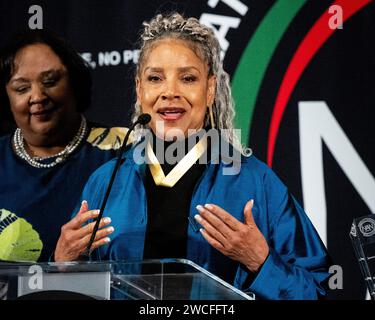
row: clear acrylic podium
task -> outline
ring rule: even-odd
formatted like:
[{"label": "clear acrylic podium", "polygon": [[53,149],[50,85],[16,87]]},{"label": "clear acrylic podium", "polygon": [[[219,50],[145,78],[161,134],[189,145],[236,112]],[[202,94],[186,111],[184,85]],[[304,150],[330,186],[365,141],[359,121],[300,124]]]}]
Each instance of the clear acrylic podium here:
[{"label": "clear acrylic podium", "polygon": [[69,300],[76,299],[125,300],[252,300],[256,297],[251,293],[245,294],[189,260],[179,259],[165,259],[161,260],[149,260],[134,262],[117,261],[113,262],[83,262],[61,263],[12,263],[0,262],[0,299],[12,300],[19,299],[65,299]]}]

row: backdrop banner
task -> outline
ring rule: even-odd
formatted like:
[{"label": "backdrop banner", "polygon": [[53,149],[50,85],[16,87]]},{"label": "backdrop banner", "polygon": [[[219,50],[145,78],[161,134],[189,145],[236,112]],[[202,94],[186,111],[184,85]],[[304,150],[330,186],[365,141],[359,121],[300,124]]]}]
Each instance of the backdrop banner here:
[{"label": "backdrop banner", "polygon": [[[214,29],[220,41],[225,69],[230,73],[236,108],[236,127],[242,129],[242,142],[251,147],[255,155],[274,169],[305,209],[327,247],[332,258],[329,299],[366,299],[366,290],[349,236],[351,224],[354,218],[375,213],[375,136],[372,132],[375,118],[375,42],[375,5],[373,0],[203,0],[199,1],[117,0],[74,0],[56,1],[0,0],[0,46],[4,45],[15,32],[29,28],[47,28],[68,40],[91,65],[94,84],[92,106],[86,113],[87,119],[113,126],[129,126],[135,100],[134,76],[138,53],[137,40],[142,23],[160,12],[177,11],[197,18]],[[11,120],[4,107],[0,106],[0,131],[2,135],[9,131]]]}]

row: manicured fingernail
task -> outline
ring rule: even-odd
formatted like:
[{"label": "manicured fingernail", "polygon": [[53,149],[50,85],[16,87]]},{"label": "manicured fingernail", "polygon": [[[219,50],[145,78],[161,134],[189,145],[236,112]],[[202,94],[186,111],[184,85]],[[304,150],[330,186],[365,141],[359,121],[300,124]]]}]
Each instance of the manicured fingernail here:
[{"label": "manicured fingernail", "polygon": [[107,224],[111,222],[111,218],[109,217],[105,217],[103,220],[103,222]]},{"label": "manicured fingernail", "polygon": [[109,237],[107,237],[103,240],[107,243],[109,243],[111,241]]},{"label": "manicured fingernail", "polygon": [[197,205],[196,208],[199,212],[202,212],[204,210],[203,206],[199,205]]},{"label": "manicured fingernail", "polygon": [[85,204],[87,204],[87,202],[88,201],[84,200],[81,202],[81,206]]},{"label": "manicured fingernail", "polygon": [[112,233],[114,231],[114,227],[110,226],[112,227],[107,228],[107,232],[110,233]]},{"label": "manicured fingernail", "polygon": [[199,229],[200,233],[203,233],[205,231],[203,230],[205,229],[201,228]]},{"label": "manicured fingernail", "polygon": [[205,204],[205,206],[204,207],[210,210],[214,209],[212,208],[214,207],[210,204]]},{"label": "manicured fingernail", "polygon": [[202,221],[202,217],[201,219],[200,214],[199,216],[198,214],[193,217],[199,222],[201,222]]},{"label": "manicured fingernail", "polygon": [[99,211],[98,210],[94,210],[92,213],[93,216],[98,216],[99,215]]},{"label": "manicured fingernail", "polygon": [[251,206],[252,208],[254,204],[254,200],[252,199],[250,200]]}]

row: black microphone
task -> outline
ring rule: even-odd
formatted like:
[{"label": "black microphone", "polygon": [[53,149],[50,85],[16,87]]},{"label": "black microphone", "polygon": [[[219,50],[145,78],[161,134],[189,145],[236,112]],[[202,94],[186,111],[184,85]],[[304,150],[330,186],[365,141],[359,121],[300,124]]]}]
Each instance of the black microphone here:
[{"label": "black microphone", "polygon": [[111,176],[110,180],[100,211],[99,215],[97,218],[90,240],[88,244],[84,253],[80,256],[80,260],[86,260],[90,257],[92,244],[93,244],[97,232],[99,227],[100,221],[102,219],[104,211],[109,195],[111,191],[114,180],[121,163],[122,156],[125,150],[130,134],[134,129],[136,125],[140,124],[141,125],[145,125],[151,121],[151,116],[146,113],[140,115],[136,121],[132,124],[127,133],[125,137],[122,145],[117,155],[117,160]]}]

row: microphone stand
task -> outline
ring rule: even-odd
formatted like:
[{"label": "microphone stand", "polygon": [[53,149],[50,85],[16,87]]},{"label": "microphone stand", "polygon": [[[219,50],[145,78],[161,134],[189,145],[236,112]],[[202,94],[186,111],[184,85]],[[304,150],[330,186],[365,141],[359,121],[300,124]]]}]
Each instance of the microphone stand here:
[{"label": "microphone stand", "polygon": [[109,184],[103,201],[101,206],[99,215],[98,216],[89,242],[86,248],[85,252],[80,255],[80,260],[86,261],[89,260],[91,253],[91,248],[98,230],[100,222],[103,216],[107,201],[109,197],[115,177],[121,164],[121,159],[126,147],[130,134],[138,124],[145,125],[150,122],[151,118],[150,114],[145,113],[140,115],[137,120],[132,125],[129,129],[125,137],[122,145],[117,155],[117,160],[111,176]]}]

